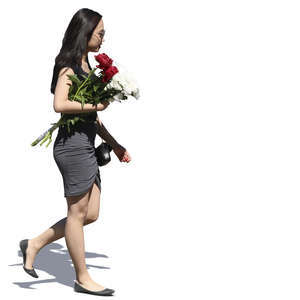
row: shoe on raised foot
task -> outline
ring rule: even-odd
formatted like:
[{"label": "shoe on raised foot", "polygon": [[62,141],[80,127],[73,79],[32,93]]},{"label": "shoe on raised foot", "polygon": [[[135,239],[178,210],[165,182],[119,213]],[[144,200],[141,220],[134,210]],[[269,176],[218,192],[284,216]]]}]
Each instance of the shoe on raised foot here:
[{"label": "shoe on raised foot", "polygon": [[98,291],[92,291],[85,288],[78,283],[77,280],[74,280],[74,291],[82,293],[92,294],[93,295],[110,296],[114,293],[114,290],[112,289],[106,288],[102,290]]},{"label": "shoe on raised foot", "polygon": [[27,273],[33,277],[37,278],[39,277],[35,271],[34,268],[30,269],[25,268],[26,260],[26,251],[28,247],[28,239],[24,239],[19,242],[19,244],[23,257],[23,268],[25,271]]}]

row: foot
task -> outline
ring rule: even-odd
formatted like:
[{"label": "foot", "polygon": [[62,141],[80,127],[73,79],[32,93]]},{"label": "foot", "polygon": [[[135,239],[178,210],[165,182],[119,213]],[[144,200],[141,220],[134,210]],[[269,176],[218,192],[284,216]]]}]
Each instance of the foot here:
[{"label": "foot", "polygon": [[25,268],[27,269],[31,269],[33,268],[33,264],[36,256],[40,249],[38,248],[33,239],[28,239],[28,246],[26,250],[26,261]]},{"label": "foot", "polygon": [[90,278],[89,279],[85,279],[79,280],[81,279],[76,279],[79,284],[83,287],[89,290],[94,291],[100,291],[105,289],[105,287],[97,283]]}]

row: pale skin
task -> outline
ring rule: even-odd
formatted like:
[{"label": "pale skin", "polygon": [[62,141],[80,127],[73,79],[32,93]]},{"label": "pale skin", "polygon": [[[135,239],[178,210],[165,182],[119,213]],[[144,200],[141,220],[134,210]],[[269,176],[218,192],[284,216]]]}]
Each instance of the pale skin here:
[{"label": "pale skin", "polygon": [[[85,259],[85,251],[83,226],[96,221],[99,217],[100,199],[100,191],[95,182],[88,192],[79,196],[66,197],[68,210],[67,211],[67,216],[56,223],[39,235],[29,240],[26,253],[27,257],[25,267],[29,269],[33,268],[34,260],[40,249],[46,245],[64,237],[71,257],[73,262],[76,274],[76,280],[84,287],[90,290],[96,291],[103,290],[105,287],[94,281],[90,276],[87,269]],[[65,67],[61,70],[59,74],[54,96],[53,107],[55,112],[72,113],[76,113],[92,111],[101,111],[107,108],[110,102],[106,101],[104,103],[98,104],[96,108],[90,104],[85,104],[82,110],[80,102],[68,100],[69,83],[71,83],[66,74],[74,74],[73,69]],[[105,141],[112,146],[113,150],[120,162],[130,162],[131,158],[127,150],[116,141],[110,134],[97,116],[97,134]],[[92,35],[87,45],[87,49],[82,58],[82,69],[88,73],[90,71],[86,60],[88,52],[97,52],[100,48],[103,41],[104,26],[102,18],[94,30]]]}]

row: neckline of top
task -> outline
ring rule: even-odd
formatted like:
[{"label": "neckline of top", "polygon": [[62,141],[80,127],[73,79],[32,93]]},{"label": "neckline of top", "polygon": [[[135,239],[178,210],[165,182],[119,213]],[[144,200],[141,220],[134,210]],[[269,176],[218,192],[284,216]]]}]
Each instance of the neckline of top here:
[{"label": "neckline of top", "polygon": [[[89,74],[83,70],[81,66],[80,65],[80,69],[86,74]],[[89,72],[91,71],[90,69]]]}]

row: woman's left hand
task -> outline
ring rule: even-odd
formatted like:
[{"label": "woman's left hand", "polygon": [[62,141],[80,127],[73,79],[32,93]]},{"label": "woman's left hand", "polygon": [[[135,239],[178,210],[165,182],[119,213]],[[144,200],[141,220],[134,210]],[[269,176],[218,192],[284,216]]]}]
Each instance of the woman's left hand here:
[{"label": "woman's left hand", "polygon": [[130,162],[131,160],[131,158],[127,150],[123,146],[119,145],[115,147],[114,146],[113,150],[117,157],[118,157],[119,161],[124,162]]}]

